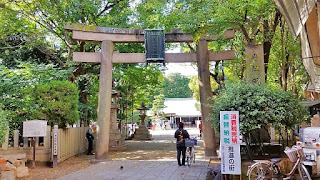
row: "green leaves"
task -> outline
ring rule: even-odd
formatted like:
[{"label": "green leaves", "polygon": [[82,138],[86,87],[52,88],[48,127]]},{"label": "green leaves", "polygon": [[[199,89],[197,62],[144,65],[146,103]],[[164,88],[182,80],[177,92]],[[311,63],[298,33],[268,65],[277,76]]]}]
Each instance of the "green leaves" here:
[{"label": "green leaves", "polygon": [[158,116],[161,115],[162,115],[162,114],[161,110],[165,107],[164,104],[164,95],[162,94],[158,94],[160,95],[156,95],[154,98],[154,101],[152,103],[152,112],[154,112],[154,114]]},{"label": "green leaves", "polygon": [[240,129],[243,134],[248,134],[252,131],[261,128],[261,125],[269,123],[276,127],[285,126],[289,129],[295,125],[305,120],[306,110],[294,96],[292,93],[268,87],[266,85],[256,84],[237,83],[232,85],[227,89],[224,89],[220,95],[216,98],[213,106],[212,107],[214,111],[213,118],[215,128],[219,129],[220,118],[218,113],[221,111],[239,111],[240,117]]},{"label": "green leaves", "polygon": [[60,128],[65,128],[68,124],[72,125],[76,123],[79,117],[78,108],[78,100],[79,98],[78,93],[77,86],[68,81],[49,81],[51,82],[40,84],[35,86],[35,88],[31,88],[32,92],[29,96],[31,97],[33,103],[36,108],[32,108],[32,117],[36,119],[42,119],[47,120],[52,127],[54,123],[58,123]]},{"label": "green leaves", "polygon": [[18,129],[22,128],[22,121],[29,120],[33,118],[31,112],[40,107],[34,102],[34,98],[29,95],[33,93],[33,88],[39,84],[51,82],[53,80],[58,80],[60,81],[67,80],[73,68],[63,70],[56,68],[52,65],[38,65],[36,66],[32,64],[22,64],[16,69],[8,69],[1,65],[0,66],[0,76],[2,77],[0,80],[0,99],[3,105],[2,110],[6,111],[6,118],[10,123],[9,125],[11,129]]},{"label": "green leaves", "polygon": [[173,73],[175,74],[170,74],[165,78],[164,83],[164,96],[167,98],[183,98],[192,97],[192,92],[188,85],[190,81],[191,80],[187,77],[179,73]]},{"label": "green leaves", "polygon": [[7,116],[5,112],[4,110],[3,112],[2,106],[4,105],[0,104],[0,143],[3,143],[5,141],[5,137],[8,129],[8,121]]}]

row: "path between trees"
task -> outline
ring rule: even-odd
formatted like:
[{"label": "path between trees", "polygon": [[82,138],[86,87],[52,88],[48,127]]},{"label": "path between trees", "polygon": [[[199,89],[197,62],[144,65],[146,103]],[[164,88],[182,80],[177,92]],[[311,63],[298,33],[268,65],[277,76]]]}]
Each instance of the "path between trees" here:
[{"label": "path between trees", "polygon": [[[96,164],[91,164],[89,161],[95,156],[80,155],[69,159],[61,163],[55,169],[44,165],[37,165],[35,169],[29,169],[29,176],[23,179],[65,179],[129,179],[206,179],[207,169],[209,159],[204,158],[203,140],[198,140],[199,146],[196,147],[196,163],[190,168],[186,166],[178,167],[176,160],[176,155],[175,140],[173,136],[175,130],[157,130],[151,132],[153,136],[154,140],[150,141],[125,141],[128,145],[128,150],[121,152],[110,152],[109,155],[110,160]],[[199,129],[187,129],[191,137],[197,137],[199,133]]]}]

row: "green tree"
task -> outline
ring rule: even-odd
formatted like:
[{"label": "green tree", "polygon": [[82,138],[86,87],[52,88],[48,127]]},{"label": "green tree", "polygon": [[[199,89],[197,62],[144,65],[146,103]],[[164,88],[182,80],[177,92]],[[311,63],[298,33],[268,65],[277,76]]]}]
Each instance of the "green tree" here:
[{"label": "green tree", "polygon": [[75,85],[68,81],[52,81],[50,82],[37,85],[33,88],[28,89],[31,100],[34,104],[33,108],[31,110],[32,116],[36,119],[41,119],[48,120],[48,123],[52,126],[57,122],[61,128],[66,128],[67,125],[72,125],[76,123],[79,117],[78,108],[78,89]]},{"label": "green tree", "polygon": [[[5,141],[5,137],[8,129],[8,121],[5,113],[2,109],[1,107],[0,109],[0,143],[3,143]],[[0,107],[2,106],[1,104]]]},{"label": "green tree", "polygon": [[255,142],[263,142],[259,139],[259,135],[255,134],[262,126],[270,124],[275,127],[285,127],[288,129],[294,128],[293,127],[306,119],[306,108],[301,105],[299,100],[295,98],[291,92],[287,92],[277,88],[271,88],[264,85],[258,84],[236,83],[226,89],[215,99],[215,103],[212,107],[215,113],[212,116],[214,126],[218,131],[220,128],[220,119],[218,111],[239,111],[240,130],[246,139]]},{"label": "green tree", "polygon": [[[270,51],[275,30],[279,23],[280,12],[277,11],[273,2],[268,0],[251,1],[243,0],[224,1],[216,0],[192,1],[194,0],[178,1],[171,0],[166,3],[159,1],[151,1],[140,3],[137,9],[140,16],[144,17],[137,20],[141,25],[148,24],[162,27],[168,30],[172,28],[181,28],[184,32],[193,34],[196,41],[206,34],[217,34],[221,35],[228,29],[234,29],[242,41],[237,41],[237,43],[249,45],[263,44],[264,55],[265,71],[267,75]],[[234,45],[238,46],[240,44],[229,43],[228,50]],[[244,55],[243,52],[239,52],[240,56]],[[154,22],[145,22],[146,20]],[[213,50],[221,50],[221,48]],[[246,59],[242,56],[242,60]]]},{"label": "green tree", "polygon": [[162,109],[165,107],[164,102],[165,98],[164,100],[164,95],[162,94],[160,94],[154,97],[155,98],[153,102],[152,103],[152,112],[153,112],[155,116],[159,116],[163,115]]},{"label": "green tree", "polygon": [[190,97],[192,96],[192,92],[189,87],[188,85],[190,81],[191,80],[187,77],[179,73],[175,73],[173,74],[169,74],[164,80],[164,96],[167,98],[185,98]]},{"label": "green tree", "polygon": [[309,77],[304,67],[301,59],[300,48],[300,43],[299,38],[295,39],[292,36],[290,31],[283,18],[281,18],[279,27],[275,33],[273,42],[274,42],[271,50],[268,76],[269,78],[269,84],[275,86],[281,87],[285,91],[289,91],[293,92],[296,96],[302,98],[304,89],[302,89],[302,84],[307,84]]},{"label": "green tree", "polygon": [[[131,27],[136,25],[130,20],[132,14],[130,5],[128,0],[92,1],[88,0],[84,1],[69,1],[63,0],[58,2],[54,2],[46,0],[42,1],[11,1],[8,3],[2,0],[0,3],[1,18],[0,23],[1,28],[0,57],[6,66],[17,68],[20,62],[51,63],[62,69],[67,69],[72,66],[74,70],[70,72],[69,81],[78,83],[80,95],[80,111],[81,119],[86,120],[93,120],[96,116],[97,96],[96,86],[92,82],[98,83],[96,77],[99,73],[100,64],[91,63],[73,63],[71,60],[73,51],[81,51],[92,52],[100,50],[100,43],[79,42],[72,40],[72,34],[64,29],[65,23],[78,23],[87,25],[91,25],[113,27]],[[135,108],[142,101],[149,101],[153,98],[148,98],[153,92],[155,85],[154,81],[158,81],[160,75],[156,66],[146,68],[142,68],[143,65],[131,64],[133,65],[114,65],[114,73],[116,89],[126,92],[126,87],[131,87],[130,92],[134,94],[134,98]],[[115,51],[124,52],[144,52],[143,44],[115,44]],[[122,76],[125,81],[120,82],[117,75]],[[133,76],[123,77],[127,73]]]},{"label": "green tree", "polygon": [[73,69],[72,68],[63,70],[56,67],[52,65],[36,65],[27,63],[19,65],[17,69],[9,69],[4,66],[0,64],[0,74],[2,78],[0,80],[0,98],[3,105],[2,108],[6,113],[6,117],[9,122],[10,129],[22,129],[22,121],[28,120],[32,120],[31,114],[29,110],[34,106],[34,103],[30,101],[31,100],[25,97],[26,89],[31,88],[41,83],[45,83],[49,82],[53,80],[57,80],[61,81],[63,80],[67,80],[70,73]]}]

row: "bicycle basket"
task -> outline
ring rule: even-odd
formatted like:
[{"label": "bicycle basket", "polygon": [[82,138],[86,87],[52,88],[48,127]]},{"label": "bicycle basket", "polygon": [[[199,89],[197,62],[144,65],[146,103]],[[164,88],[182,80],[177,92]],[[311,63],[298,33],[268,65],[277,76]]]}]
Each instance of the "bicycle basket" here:
[{"label": "bicycle basket", "polygon": [[293,163],[297,162],[298,158],[299,160],[298,153],[302,160],[306,159],[305,158],[304,153],[302,148],[291,148],[293,149],[288,149],[284,151],[289,158],[289,160]]},{"label": "bicycle basket", "polygon": [[188,147],[193,147],[194,145],[194,140],[192,139],[185,139],[185,146]]},{"label": "bicycle basket", "polygon": [[302,148],[299,148],[298,152],[300,157],[301,157],[302,160],[305,160],[305,155]]}]

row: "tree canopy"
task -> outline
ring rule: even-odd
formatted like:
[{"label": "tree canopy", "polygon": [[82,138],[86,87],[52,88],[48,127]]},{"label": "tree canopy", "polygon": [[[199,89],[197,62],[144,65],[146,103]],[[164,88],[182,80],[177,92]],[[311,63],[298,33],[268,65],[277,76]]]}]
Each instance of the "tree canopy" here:
[{"label": "tree canopy", "polygon": [[67,125],[71,125],[75,124],[78,120],[79,116],[78,107],[78,90],[75,84],[73,84],[69,81],[49,81],[51,82],[39,84],[32,88],[25,90],[28,91],[27,95],[30,100],[33,104],[32,108],[28,111],[34,119],[43,119],[48,120],[49,125],[53,126],[57,122],[60,128],[66,128]]},{"label": "tree canopy", "polygon": [[191,80],[187,77],[179,73],[175,73],[173,74],[169,74],[165,77],[164,82],[164,97],[167,98],[183,98],[192,97],[192,92],[188,85],[190,81]]},{"label": "tree canopy", "polygon": [[[299,47],[299,39],[293,39],[283,18],[270,0],[236,0],[230,1],[208,0],[199,1],[189,0],[180,1],[172,0],[165,1],[157,0],[152,1],[112,0],[107,1],[97,0],[93,1],[89,0],[78,1],[70,0],[53,1],[45,0],[14,1],[0,0],[0,73],[2,78],[0,82],[0,92],[3,114],[0,118],[8,120],[10,128],[19,128],[22,121],[32,118],[32,114],[28,110],[34,108],[26,89],[38,87],[42,84],[48,85],[52,80],[63,81],[69,81],[77,86],[78,98],[78,106],[80,119],[87,122],[96,120],[96,113],[98,97],[98,89],[100,64],[94,63],[76,63],[71,60],[73,51],[86,52],[95,52],[100,51],[100,43],[76,41],[72,39],[72,34],[64,29],[65,23],[72,23],[105,27],[132,28],[142,29],[163,28],[167,32],[174,28],[178,28],[183,32],[192,34],[195,42],[179,44],[183,52],[192,52],[196,50],[196,44],[200,37],[206,34],[217,34],[222,36],[215,41],[208,43],[208,48],[214,52],[233,49],[236,54],[235,60],[212,62],[210,67],[213,95],[227,96],[225,91],[220,90],[244,79],[246,53],[245,49],[247,45],[258,44],[263,44],[267,86],[293,92],[297,98],[304,99],[303,88],[309,78],[302,64]],[[191,81],[186,77],[177,74],[165,78],[159,65],[153,64],[147,67],[143,64],[115,64],[113,70],[113,87],[122,93],[122,112],[132,111],[139,107],[143,100],[149,108],[154,103],[156,107],[161,107],[161,97],[183,97],[198,96],[198,86],[197,77],[193,77]],[[125,44],[115,44],[114,50],[123,53],[144,53],[144,44]],[[224,40],[223,33],[228,29],[235,29],[235,37],[231,40]],[[282,114],[274,119],[274,124],[283,125],[282,117],[286,116]],[[275,90],[277,96],[280,94],[289,99],[293,97]],[[252,116],[252,121],[262,122],[256,116]],[[264,98],[273,98],[263,94]],[[289,107],[280,104],[284,109]],[[241,86],[241,90],[248,90]],[[7,122],[0,124],[6,126]],[[274,90],[268,90],[269,94]],[[249,128],[259,127],[255,125]],[[295,113],[294,109],[286,109],[291,110]]]}]

